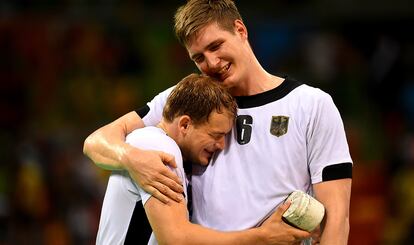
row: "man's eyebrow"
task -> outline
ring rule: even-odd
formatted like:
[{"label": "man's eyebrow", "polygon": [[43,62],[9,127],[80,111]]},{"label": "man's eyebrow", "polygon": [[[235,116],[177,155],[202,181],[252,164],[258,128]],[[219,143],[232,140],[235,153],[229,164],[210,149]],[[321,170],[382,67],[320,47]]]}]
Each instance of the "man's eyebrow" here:
[{"label": "man's eyebrow", "polygon": [[206,49],[209,49],[213,46],[215,46],[223,42],[221,39],[216,39],[218,40],[215,40],[210,43],[206,46]]},{"label": "man's eyebrow", "polygon": [[213,131],[210,133],[218,135],[225,135],[226,133],[227,132],[217,131]]}]

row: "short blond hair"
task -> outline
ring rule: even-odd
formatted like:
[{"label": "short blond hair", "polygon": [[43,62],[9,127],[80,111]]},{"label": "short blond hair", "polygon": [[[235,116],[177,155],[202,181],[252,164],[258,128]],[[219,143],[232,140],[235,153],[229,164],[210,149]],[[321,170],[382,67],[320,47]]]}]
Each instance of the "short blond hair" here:
[{"label": "short blond hair", "polygon": [[168,97],[166,104],[163,111],[163,117],[167,122],[171,122],[176,118],[183,115],[188,115],[196,126],[208,122],[209,119],[212,112],[223,113],[227,113],[235,119],[237,115],[237,105],[235,100],[231,94],[217,81],[212,78],[202,74],[193,73],[187,76],[180,81],[172,91]]},{"label": "short blond hair", "polygon": [[221,29],[234,33],[234,20],[243,20],[233,0],[189,0],[186,4],[178,8],[174,17],[174,30],[179,42],[184,46],[186,46],[192,37],[202,28],[208,24],[216,22]]}]

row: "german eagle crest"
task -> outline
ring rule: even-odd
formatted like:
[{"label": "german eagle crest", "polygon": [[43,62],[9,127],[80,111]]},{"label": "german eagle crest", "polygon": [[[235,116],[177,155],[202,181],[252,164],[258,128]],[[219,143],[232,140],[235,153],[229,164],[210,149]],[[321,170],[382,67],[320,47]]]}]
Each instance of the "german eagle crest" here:
[{"label": "german eagle crest", "polygon": [[287,133],[288,129],[289,117],[285,116],[272,116],[271,124],[270,128],[270,132],[271,134],[276,136],[279,137]]}]

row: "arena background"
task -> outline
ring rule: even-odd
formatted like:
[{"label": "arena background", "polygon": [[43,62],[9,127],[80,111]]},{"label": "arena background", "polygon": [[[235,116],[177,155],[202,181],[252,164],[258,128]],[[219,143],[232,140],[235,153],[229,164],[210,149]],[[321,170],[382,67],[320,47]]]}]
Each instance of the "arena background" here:
[{"label": "arena background", "polygon": [[[149,1],[79,0],[51,1],[8,0],[0,2],[0,106],[1,110],[0,153],[0,244],[94,244],[101,204],[105,189],[108,172],[99,169],[82,154],[83,139],[95,129],[136,108],[161,91],[196,69],[174,37],[172,30],[172,17],[175,10],[183,1]],[[267,70],[280,75],[286,74],[323,89],[331,94],[343,117],[353,159],[355,163],[351,207],[351,228],[349,244],[414,244],[414,8],[411,1],[362,1],[328,0],[264,1],[237,1],[248,27],[250,40],[259,59]]]}]

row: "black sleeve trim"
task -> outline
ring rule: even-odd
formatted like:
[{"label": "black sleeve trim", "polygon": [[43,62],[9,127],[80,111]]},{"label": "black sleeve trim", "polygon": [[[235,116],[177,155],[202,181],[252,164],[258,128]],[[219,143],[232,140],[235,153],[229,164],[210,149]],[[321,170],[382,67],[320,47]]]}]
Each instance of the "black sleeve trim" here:
[{"label": "black sleeve trim", "polygon": [[322,172],[322,181],[326,181],[335,180],[339,179],[352,178],[352,163],[339,163],[341,164],[336,164],[328,166],[325,167]]},{"label": "black sleeve trim", "polygon": [[146,116],[150,110],[149,106],[147,105],[144,106],[136,110],[137,114],[142,118]]},{"label": "black sleeve trim", "polygon": [[124,244],[126,245],[131,244],[147,244],[150,238],[152,231],[152,229],[149,222],[147,217],[143,206],[142,201],[138,201],[135,206],[131,219],[129,222],[129,224]]}]

